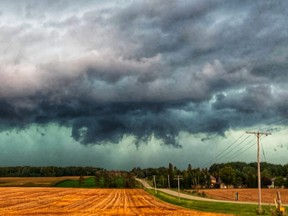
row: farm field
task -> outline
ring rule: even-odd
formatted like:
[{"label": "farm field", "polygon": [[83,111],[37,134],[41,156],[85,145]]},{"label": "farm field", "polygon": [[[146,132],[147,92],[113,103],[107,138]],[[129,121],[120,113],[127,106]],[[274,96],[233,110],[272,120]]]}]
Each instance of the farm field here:
[{"label": "farm field", "polygon": [[62,177],[0,177],[0,187],[21,187],[25,186],[29,187],[33,186],[44,187],[54,186],[57,183],[66,180],[78,180],[79,178],[79,176],[66,176]]},{"label": "farm field", "polygon": [[[250,202],[257,202],[258,200],[258,189],[208,189],[204,190],[199,190],[199,192],[205,192],[206,195],[211,198],[222,200],[229,200],[234,201],[235,199],[235,193],[238,192],[239,196],[239,201]],[[277,191],[280,191],[283,205],[284,204],[288,204],[288,189],[262,189],[261,192],[262,202],[265,203],[274,203],[274,199],[276,196]]]},{"label": "farm field", "polygon": [[0,188],[0,215],[34,216],[41,215],[76,215],[80,216],[101,215],[175,215],[198,215],[202,216],[223,215],[223,214],[208,213],[184,209],[161,201],[151,196],[141,189],[79,189],[57,188],[36,188],[10,187],[8,188]]}]

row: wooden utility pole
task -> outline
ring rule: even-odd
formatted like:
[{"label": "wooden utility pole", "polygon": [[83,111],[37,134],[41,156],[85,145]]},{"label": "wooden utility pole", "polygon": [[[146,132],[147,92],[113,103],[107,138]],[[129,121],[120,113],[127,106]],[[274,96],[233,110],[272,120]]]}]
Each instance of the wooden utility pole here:
[{"label": "wooden utility pole", "polygon": [[168,173],[168,180],[167,178],[168,182],[168,187],[170,190],[170,177]]},{"label": "wooden utility pole", "polygon": [[153,175],[154,186],[154,190],[155,194],[157,193],[156,188],[156,184],[155,175]]},{"label": "wooden utility pole", "polygon": [[285,208],[282,206],[281,199],[280,191],[277,191],[277,196],[275,200],[276,208],[277,215],[284,215],[285,213]]},{"label": "wooden utility pole", "polygon": [[[181,177],[178,175],[177,174],[178,188],[178,202],[180,202],[180,180],[183,180],[183,177]],[[174,179],[176,180],[175,177]]]},{"label": "wooden utility pole", "polygon": [[257,131],[259,132],[245,132],[248,134],[252,134],[256,135],[257,139],[257,164],[258,180],[258,212],[261,213],[262,213],[261,200],[261,180],[260,163],[260,137],[263,135],[267,135],[265,136],[271,135],[271,133],[261,132]]},{"label": "wooden utility pole", "polygon": [[180,203],[180,182],[179,175],[177,176],[178,182],[178,200]]}]

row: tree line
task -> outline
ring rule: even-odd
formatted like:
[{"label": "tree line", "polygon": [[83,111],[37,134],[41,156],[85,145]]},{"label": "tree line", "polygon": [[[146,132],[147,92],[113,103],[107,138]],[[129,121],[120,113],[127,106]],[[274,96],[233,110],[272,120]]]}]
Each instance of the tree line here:
[{"label": "tree line", "polygon": [[[79,176],[79,184],[76,185],[83,187],[109,188],[135,188],[135,177],[133,172],[121,171],[107,170],[102,168],[88,167],[77,167],[73,166],[69,167],[58,167],[52,166],[42,167],[20,166],[15,167],[0,167],[0,177],[51,177],[74,176]],[[73,180],[69,180],[68,187],[75,185],[75,183]],[[92,182],[89,180],[92,178],[84,178],[84,176],[94,177]]]},{"label": "tree line", "polygon": [[[257,188],[257,163],[233,162],[228,163],[212,164],[209,168],[193,168],[191,164],[188,164],[187,168],[182,170],[178,168],[171,163],[169,163],[167,167],[151,168],[144,168],[136,167],[129,171],[110,171],[102,168],[90,167],[78,167],[74,166],[66,167],[57,167],[53,166],[41,167],[22,166],[12,167],[0,167],[0,177],[49,177],[72,176],[95,176],[95,184],[99,187],[118,187],[122,186],[130,188],[135,187],[134,177],[145,178],[149,181],[153,182],[153,176],[155,176],[156,184],[157,187],[173,188],[177,188],[178,184],[177,180],[179,175],[182,189],[201,188],[211,188],[211,175],[219,182],[220,181],[227,185],[232,185],[236,187],[240,187]],[[278,165],[262,162],[261,165],[262,188],[272,184],[272,179],[275,186],[277,187],[283,186],[288,187],[288,164],[284,165]]]},{"label": "tree line", "polygon": [[100,170],[102,171],[97,171],[95,174],[95,186],[98,188],[135,188],[136,184],[134,173],[130,172],[122,171],[110,171]]},{"label": "tree line", "polygon": [[[178,183],[177,178],[178,174],[180,176],[182,189],[201,188],[211,188],[211,176],[215,177],[216,181],[224,183],[226,185],[232,185],[235,187],[257,188],[257,163],[233,162],[228,163],[214,164],[208,168],[192,168],[191,164],[187,165],[187,169],[181,170],[169,163],[168,167],[150,168],[142,169],[138,167],[132,170],[138,178],[145,178],[153,183],[153,176],[155,176],[156,183],[156,187],[167,187],[176,188]],[[274,180],[274,184],[277,188],[283,186],[288,187],[288,164],[284,165],[277,165],[264,162],[261,165],[261,171],[262,187],[267,187],[272,184],[272,180]]]},{"label": "tree line", "polygon": [[[239,187],[243,187],[256,188],[258,184],[257,181],[257,162],[252,163],[236,162],[231,162],[229,163],[214,164],[209,168],[209,172],[216,177],[220,177],[224,183],[234,185]],[[283,186],[288,187],[288,164],[283,165],[277,164],[272,164],[264,162],[260,163],[261,169],[261,180],[262,187],[267,187],[272,184],[272,181],[274,181],[274,184],[277,188]]]},{"label": "tree line", "polygon": [[187,169],[183,170],[179,169],[170,162],[167,167],[154,168],[150,168],[142,169],[138,167],[131,170],[138,178],[144,178],[153,183],[153,176],[155,176],[156,186],[158,188],[178,188],[178,174],[181,181],[181,189],[190,189],[197,186],[204,187],[209,187],[210,183],[210,174],[207,168],[203,169],[199,168],[192,168],[191,164],[188,165]]},{"label": "tree line", "polygon": [[105,169],[92,167],[75,167],[77,166],[63,167],[49,166],[41,167],[21,166],[18,166],[14,167],[0,167],[0,177],[51,177],[72,176],[93,176],[98,171],[105,171]]}]

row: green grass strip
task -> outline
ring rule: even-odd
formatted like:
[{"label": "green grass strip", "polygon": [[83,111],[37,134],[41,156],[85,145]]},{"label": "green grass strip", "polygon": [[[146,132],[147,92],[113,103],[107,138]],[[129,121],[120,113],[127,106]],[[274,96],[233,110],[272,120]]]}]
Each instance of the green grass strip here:
[{"label": "green grass strip", "polygon": [[96,186],[95,183],[94,177],[90,177],[90,178],[83,179],[85,180],[80,184],[79,180],[64,180],[56,184],[55,187],[60,187],[77,188],[94,188]]}]

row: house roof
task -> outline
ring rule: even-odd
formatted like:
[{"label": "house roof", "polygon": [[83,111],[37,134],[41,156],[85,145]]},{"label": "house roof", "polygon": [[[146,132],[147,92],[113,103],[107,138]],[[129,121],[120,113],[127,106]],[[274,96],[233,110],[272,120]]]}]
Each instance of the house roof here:
[{"label": "house roof", "polygon": [[216,178],[214,176],[210,175],[210,180],[216,180]]}]

